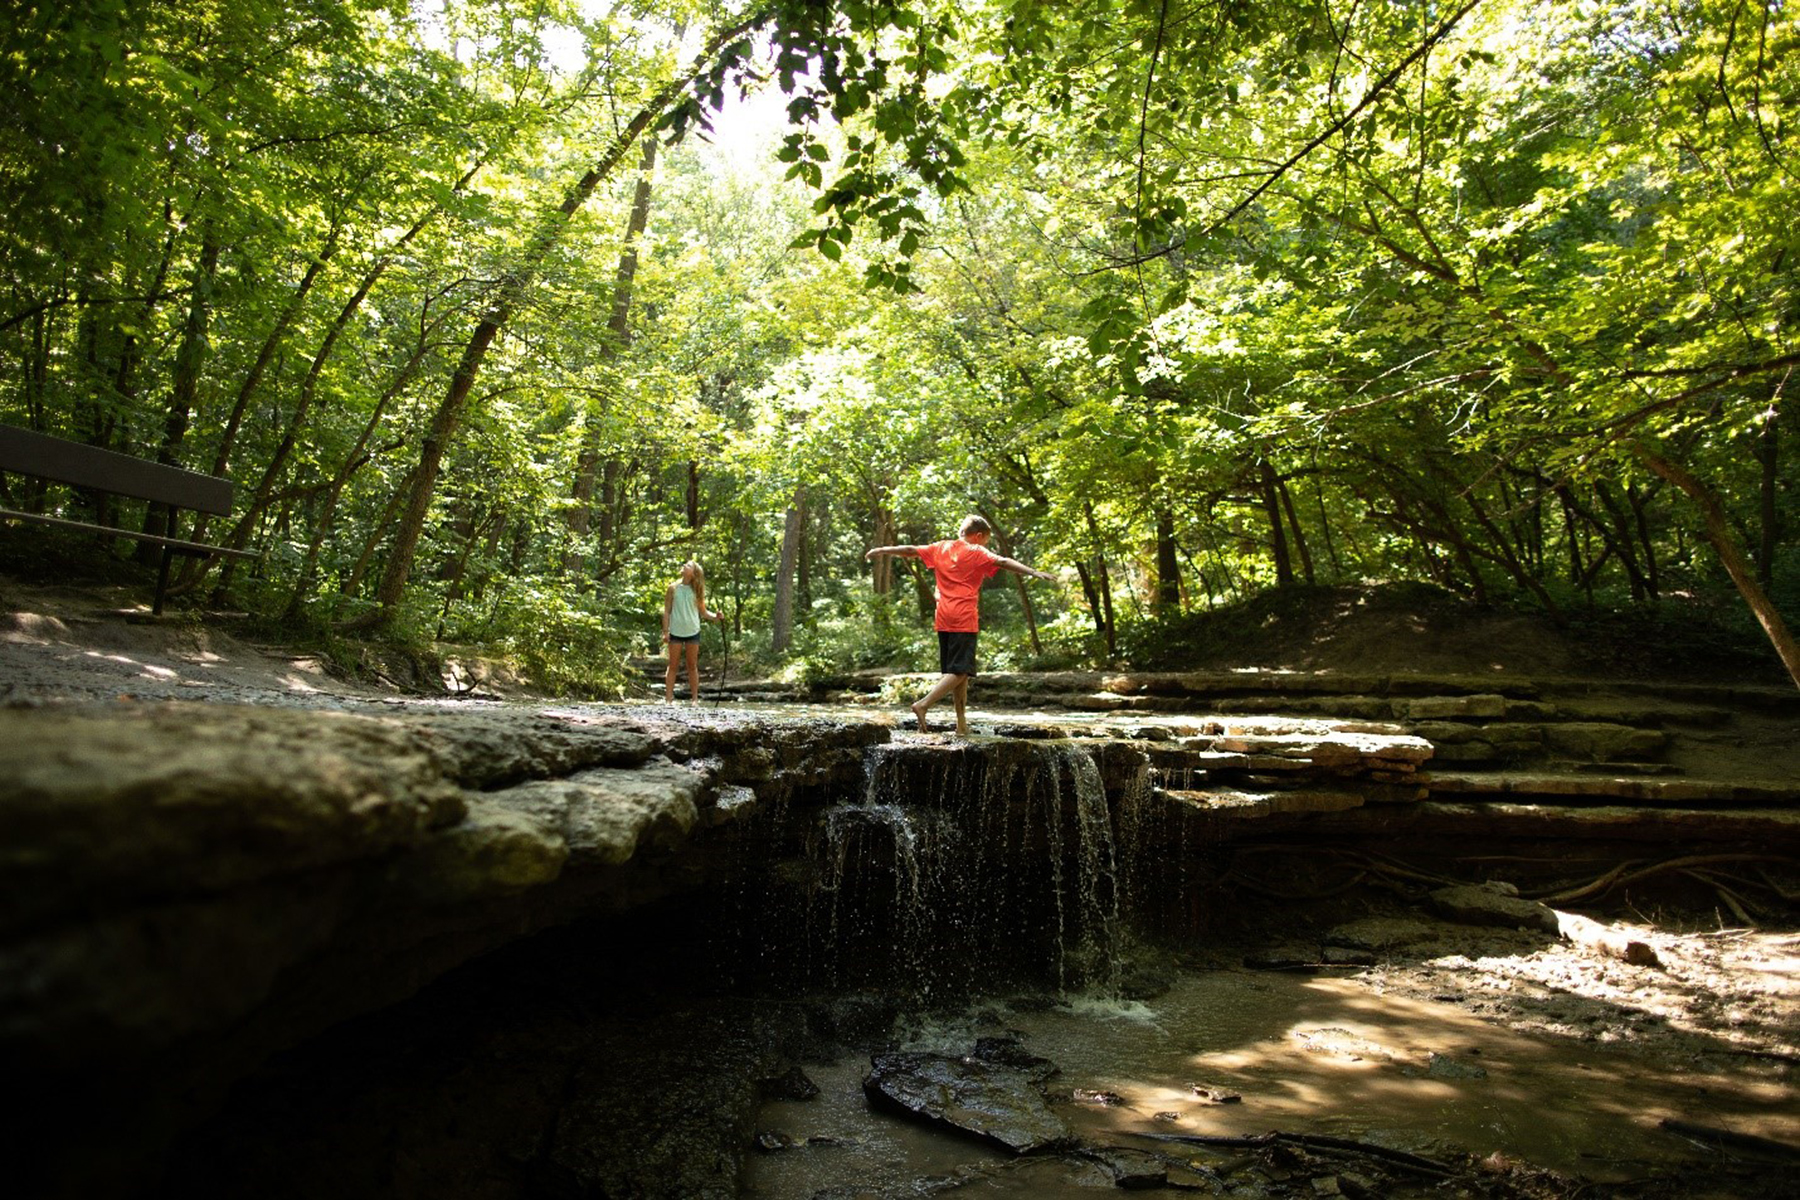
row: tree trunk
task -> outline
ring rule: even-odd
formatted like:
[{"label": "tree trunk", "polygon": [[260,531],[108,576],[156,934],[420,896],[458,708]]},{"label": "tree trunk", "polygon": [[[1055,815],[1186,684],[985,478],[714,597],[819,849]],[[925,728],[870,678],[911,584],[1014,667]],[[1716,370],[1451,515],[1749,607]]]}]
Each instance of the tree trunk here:
[{"label": "tree trunk", "polygon": [[1660,568],[1655,543],[1652,537],[1649,522],[1648,503],[1655,489],[1640,490],[1634,485],[1627,485],[1626,495],[1633,513],[1633,526],[1642,555],[1643,567],[1649,591],[1652,597],[1660,596]]},{"label": "tree trunk", "polygon": [[[178,466],[193,410],[197,402],[200,378],[206,357],[212,289],[221,247],[209,221],[202,235],[202,245],[193,276],[190,304],[174,359],[170,399],[157,459],[160,464]],[[171,513],[166,505],[152,504],[147,511],[143,532],[159,536],[172,536]],[[140,561],[154,562],[162,553],[152,543],[144,542],[142,547],[153,552],[146,560],[140,555]]]},{"label": "tree trunk", "polygon": [[[239,387],[210,473],[221,476],[227,473],[241,426],[262,380],[294,321],[302,310],[311,289],[336,251],[342,227],[341,220],[334,222],[324,247],[310,263],[303,277],[259,349],[258,355]],[[193,587],[210,564],[211,558],[189,558],[181,571],[177,592]],[[201,513],[196,519],[191,539],[198,541],[205,540],[213,514]]]},{"label": "tree trunk", "polygon": [[1275,562],[1278,586],[1292,584],[1295,580],[1284,527],[1284,520],[1278,497],[1277,480],[1273,466],[1265,459],[1258,463],[1261,495],[1266,518],[1270,529],[1272,550]]},{"label": "tree trunk", "polygon": [[1303,577],[1308,585],[1315,584],[1315,574],[1308,544],[1296,512],[1290,489],[1285,479],[1277,475],[1276,488],[1292,534],[1293,546],[1300,558]]},{"label": "tree trunk", "polygon": [[[1031,596],[1024,576],[1015,574],[1012,577],[1019,595],[1022,610],[1027,622],[1029,638],[1034,655],[1041,656],[1043,652]],[[995,529],[995,538],[998,549],[1003,556],[1014,557],[1010,541]]]},{"label": "tree trunk", "polygon": [[813,629],[812,610],[812,569],[813,551],[816,541],[814,505],[802,505],[800,509],[800,525],[797,551],[795,584],[796,606],[796,622],[801,628]]},{"label": "tree trunk", "polygon": [[[1582,586],[1590,578],[1584,568],[1578,526],[1572,498],[1566,484],[1556,485],[1555,491],[1564,517],[1565,537],[1570,563],[1570,580],[1578,586]],[[1592,597],[1590,591],[1589,598],[1591,606]]]},{"label": "tree trunk", "polygon": [[[368,296],[392,263],[394,255],[411,243],[426,227],[439,210],[434,207],[421,216],[363,275],[352,295],[341,308],[322,341],[299,388],[293,415],[253,492],[251,500],[225,542],[229,548],[242,549],[248,540],[249,533],[270,501],[273,490],[297,445],[317,391],[317,385],[337,343]],[[229,586],[238,559],[224,559],[215,593],[221,597]],[[459,192],[472,177],[475,169],[471,168],[452,189]]]},{"label": "tree trunk", "polygon": [[1714,492],[1679,465],[1661,456],[1642,443],[1633,443],[1632,449],[1652,471],[1684,492],[1699,506],[1704,520],[1706,533],[1727,572],[1765,631],[1792,680],[1800,687],[1800,649],[1779,611],[1759,584],[1750,565],[1746,560],[1731,529],[1722,504]]},{"label": "tree trunk", "polygon": [[[170,205],[165,201],[164,219],[170,230],[165,240],[161,258],[153,279],[145,290],[146,299],[139,312],[139,321],[147,328],[153,318],[157,297],[161,292],[173,263],[173,253],[179,234]],[[143,355],[138,340],[134,335],[127,335],[124,340],[115,388],[121,399],[131,403],[135,401],[135,377]],[[149,533],[168,533],[171,528],[171,511],[166,507],[152,503],[147,507],[142,528]],[[143,565],[151,565],[160,559],[162,551],[151,542],[139,542],[135,556],[136,561]]]},{"label": "tree trunk", "polygon": [[1602,534],[1614,551],[1627,575],[1633,601],[1643,601],[1654,596],[1648,580],[1637,560],[1635,541],[1623,507],[1604,479],[1595,481],[1595,492],[1611,523],[1611,527]]},{"label": "tree trunk", "polygon": [[1759,503],[1759,532],[1757,562],[1757,580],[1765,591],[1773,587],[1774,562],[1780,541],[1780,514],[1777,502],[1779,486],[1777,470],[1779,458],[1778,431],[1778,401],[1771,401],[1771,410],[1764,422],[1758,442],[1757,454],[1761,467]]},{"label": "tree trunk", "polygon": [[795,580],[805,499],[804,488],[797,486],[792,504],[787,511],[779,562],[771,631],[772,635],[771,648],[775,654],[785,654],[790,647],[793,635]]},{"label": "tree trunk", "polygon": [[300,313],[312,288],[336,252],[342,228],[341,221],[334,221],[324,246],[310,262],[304,275],[259,349],[257,357],[239,387],[211,471],[215,475],[226,475],[235,447],[235,442],[250,404],[289,329]]},{"label": "tree trunk", "polygon": [[1096,585],[1100,600],[1100,611],[1104,622],[1102,627],[1108,660],[1116,657],[1116,620],[1105,553],[1092,502],[1090,499],[1084,503],[1087,526],[1091,541],[1095,549]]},{"label": "tree trunk", "polygon": [[[299,388],[292,416],[252,493],[251,499],[223,544],[234,549],[241,549],[247,544],[251,530],[266,508],[304,429],[317,389],[317,383],[340,337],[391,261],[384,258],[367,272],[326,333]],[[238,558],[228,558],[223,561],[215,588],[215,595],[220,601],[230,585]],[[422,221],[413,232],[423,227]]]},{"label": "tree trunk", "polygon": [[1173,512],[1165,507],[1156,509],[1155,516],[1156,527],[1155,544],[1156,578],[1155,607],[1158,612],[1173,613],[1179,611],[1181,595],[1180,569],[1175,536]]},{"label": "tree trunk", "polygon": [[[892,512],[878,503],[874,511],[873,546],[882,546],[896,544],[897,528]],[[877,596],[888,596],[892,590],[894,579],[895,559],[884,556],[873,559],[873,589]]]},{"label": "tree trunk", "polygon": [[396,513],[410,491],[411,478],[410,473],[401,479],[387,501],[380,516],[373,524],[355,563],[340,585],[340,594],[347,597],[354,596],[360,588],[363,579]]},{"label": "tree trunk", "polygon": [[333,527],[338,503],[351,478],[369,461],[368,444],[381,424],[388,405],[398,397],[416,373],[429,348],[429,342],[423,334],[408,361],[402,366],[376,403],[356,442],[345,456],[327,488],[297,580],[284,614],[284,620],[295,620],[302,614],[306,596],[316,575],[318,558]]}]

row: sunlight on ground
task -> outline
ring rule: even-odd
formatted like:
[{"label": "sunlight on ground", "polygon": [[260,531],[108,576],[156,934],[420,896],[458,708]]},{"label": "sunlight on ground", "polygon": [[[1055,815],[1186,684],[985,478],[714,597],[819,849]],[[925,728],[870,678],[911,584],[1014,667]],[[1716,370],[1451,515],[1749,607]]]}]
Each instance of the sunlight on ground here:
[{"label": "sunlight on ground", "polygon": [[[1604,1181],[1638,1177],[1652,1164],[1684,1158],[1694,1147],[1657,1125],[1666,1116],[1790,1142],[1800,1138],[1800,1121],[1791,1086],[1726,1068],[1682,1067],[1589,1040],[1521,1031],[1446,1002],[1384,993],[1371,979],[1223,970],[1184,974],[1167,993],[1145,1002],[1073,995],[1046,1009],[987,1001],[959,1017],[935,1018],[900,1042],[907,1048],[964,1054],[977,1036],[1006,1032],[1061,1068],[1047,1085],[1053,1108],[1080,1137],[1118,1144],[1169,1145],[1162,1136],[1258,1136],[1273,1130],[1344,1137],[1431,1156],[1457,1151],[1533,1163]],[[869,1108],[860,1088],[868,1058],[851,1055],[805,1068],[823,1092],[816,1100],[766,1104],[757,1125],[794,1139],[797,1149],[751,1162],[752,1195],[790,1197],[874,1179],[938,1178],[967,1164],[995,1160],[995,1151]]]},{"label": "sunlight on ground", "polygon": [[96,660],[121,664],[135,670],[143,677],[166,681],[179,679],[179,674],[172,669],[142,662],[123,655],[108,654],[97,651],[84,651],[84,657]]},{"label": "sunlight on ground", "polygon": [[[1375,993],[1359,980],[1218,973],[1187,978],[1167,996],[1151,1003],[1161,1038],[1083,1019],[1078,1012],[1018,1017],[1031,1048],[1064,1066],[1056,1086],[1118,1095],[1119,1105],[1075,1104],[1071,1122],[1095,1132],[1179,1132],[1244,1135],[1279,1129],[1343,1134],[1421,1149],[1444,1143],[1482,1154],[1500,1152],[1561,1169],[1592,1173],[1604,1159],[1652,1159],[1681,1151],[1655,1123],[1670,1116],[1790,1141],[1800,1138],[1800,1119],[1789,1087],[1698,1067],[1671,1075],[1657,1065],[1588,1042],[1521,1032],[1476,1017],[1456,1005]],[[1206,1093],[1240,1095],[1238,1102],[1216,1103]]]}]

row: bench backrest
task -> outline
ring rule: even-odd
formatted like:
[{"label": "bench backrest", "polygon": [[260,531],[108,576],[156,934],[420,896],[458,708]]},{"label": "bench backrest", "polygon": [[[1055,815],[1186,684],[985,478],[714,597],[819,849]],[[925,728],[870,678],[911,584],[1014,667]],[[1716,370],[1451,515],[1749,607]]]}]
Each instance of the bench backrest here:
[{"label": "bench backrest", "polygon": [[176,508],[226,515],[231,511],[232,484],[225,479],[170,466],[0,423],[0,470],[44,478],[58,482],[163,503]]}]

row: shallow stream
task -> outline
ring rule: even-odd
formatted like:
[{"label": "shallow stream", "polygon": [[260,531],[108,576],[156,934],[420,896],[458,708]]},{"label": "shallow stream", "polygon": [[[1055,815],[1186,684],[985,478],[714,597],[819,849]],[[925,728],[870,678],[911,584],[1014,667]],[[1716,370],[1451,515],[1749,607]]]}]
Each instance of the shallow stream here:
[{"label": "shallow stream", "polygon": [[[1010,1034],[1061,1068],[1049,1086],[1054,1108],[1084,1141],[1176,1152],[1213,1173],[1242,1155],[1238,1150],[1201,1148],[1139,1135],[1322,1134],[1433,1157],[1468,1152],[1498,1165],[1524,1162],[1597,1181],[1621,1181],[1691,1156],[1695,1147],[1657,1126],[1665,1116],[1794,1134],[1784,1087],[1752,1084],[1716,1063],[1671,1076],[1665,1064],[1637,1061],[1600,1046],[1518,1032],[1475,1017],[1458,1004],[1384,996],[1357,979],[1227,969],[1181,972],[1166,993],[1143,1001],[1044,997],[976,1005],[953,1017],[902,1023],[898,1040],[907,1047],[965,1054],[977,1037]],[[966,1194],[1086,1194],[1113,1181],[1078,1163],[1043,1164],[1020,1176],[1004,1151],[871,1109],[862,1090],[868,1059],[850,1056],[805,1066],[822,1093],[811,1101],[771,1101],[760,1111],[757,1128],[789,1148],[753,1155],[745,1173],[745,1195],[792,1200],[879,1183],[885,1195],[927,1190],[926,1180],[969,1174]]]}]

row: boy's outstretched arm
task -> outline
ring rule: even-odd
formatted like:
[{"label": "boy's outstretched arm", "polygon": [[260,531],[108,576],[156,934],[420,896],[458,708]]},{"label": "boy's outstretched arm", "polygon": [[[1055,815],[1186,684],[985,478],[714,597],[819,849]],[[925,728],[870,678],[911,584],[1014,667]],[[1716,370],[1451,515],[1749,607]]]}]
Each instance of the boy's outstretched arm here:
[{"label": "boy's outstretched arm", "polygon": [[1016,560],[1001,556],[996,556],[996,565],[1003,570],[1041,580],[1055,582],[1055,577],[1049,573],[1032,568]]},{"label": "boy's outstretched arm", "polygon": [[872,560],[878,557],[889,556],[902,556],[919,557],[920,547],[913,545],[892,545],[872,548],[865,553],[865,560]]}]

